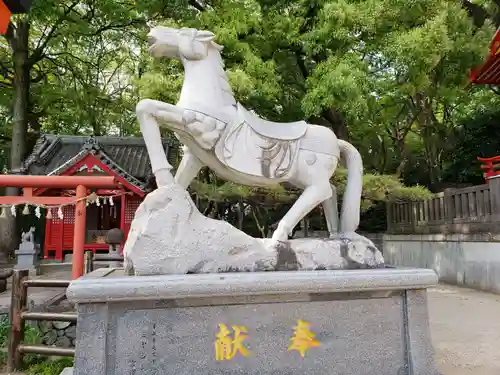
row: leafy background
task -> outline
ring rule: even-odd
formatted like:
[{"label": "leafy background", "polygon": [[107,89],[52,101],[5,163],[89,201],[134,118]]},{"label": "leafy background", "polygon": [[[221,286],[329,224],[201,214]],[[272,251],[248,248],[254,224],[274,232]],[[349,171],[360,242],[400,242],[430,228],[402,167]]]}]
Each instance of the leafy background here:
[{"label": "leafy background", "polygon": [[[133,108],[144,97],[175,103],[182,84],[183,68],[177,61],[153,60],[147,56],[145,39],[150,25],[194,27],[213,31],[224,48],[223,55],[236,99],[268,119],[285,122],[301,119],[330,127],[341,138],[349,140],[361,151],[365,168],[362,230],[384,231],[384,202],[396,199],[420,199],[446,187],[480,183],[482,178],[476,156],[493,156],[500,152],[495,129],[499,96],[488,87],[468,86],[468,74],[471,68],[481,63],[488,52],[489,43],[500,18],[498,1],[420,0],[140,0],[95,0],[77,1],[34,0],[30,15],[16,15],[0,47],[0,165],[3,171],[18,169],[40,132],[81,135],[140,135]],[[297,193],[278,186],[267,190],[245,188],[221,180],[211,172],[203,170],[191,190],[199,206],[206,214],[229,221],[254,235],[267,235]],[[14,248],[15,224],[11,223],[0,228],[2,255]],[[310,217],[311,227],[325,229],[318,209]],[[340,170],[334,178],[342,191],[346,172]],[[7,189],[6,194],[18,194],[17,189]]]}]

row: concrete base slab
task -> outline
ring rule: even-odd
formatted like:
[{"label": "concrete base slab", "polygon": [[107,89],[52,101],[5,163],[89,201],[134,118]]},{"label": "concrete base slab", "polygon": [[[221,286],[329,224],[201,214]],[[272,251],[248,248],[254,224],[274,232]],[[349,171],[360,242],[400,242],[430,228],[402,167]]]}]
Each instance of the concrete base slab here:
[{"label": "concrete base slab", "polygon": [[69,368],[65,368],[60,374],[61,375],[73,375],[73,367]]},{"label": "concrete base slab", "polygon": [[70,301],[77,303],[79,316],[74,375],[158,374],[173,375],[212,374],[264,374],[291,375],[309,373],[319,375],[370,375],[377,374],[418,375],[438,375],[428,325],[426,287],[436,284],[437,278],[432,270],[410,269],[374,269],[368,270],[290,272],[238,273],[200,275],[124,276],[122,271],[114,270],[103,277],[88,277],[73,281],[67,291]]}]

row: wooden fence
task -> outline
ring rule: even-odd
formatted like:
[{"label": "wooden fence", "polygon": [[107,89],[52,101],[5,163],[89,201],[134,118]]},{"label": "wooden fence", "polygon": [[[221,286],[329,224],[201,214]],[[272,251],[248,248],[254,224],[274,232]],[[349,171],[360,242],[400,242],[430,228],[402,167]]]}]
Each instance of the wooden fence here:
[{"label": "wooden fence", "polygon": [[25,326],[26,320],[38,321],[42,320],[72,322],[76,322],[77,318],[76,314],[41,312],[32,312],[28,311],[28,287],[57,288],[67,288],[70,282],[69,280],[29,279],[29,270],[25,269],[14,270],[12,285],[11,303],[10,314],[10,331],[8,345],[7,370],[10,372],[21,368],[24,354],[29,353],[58,356],[74,356],[75,348],[64,348],[52,346],[36,345],[23,345]]},{"label": "wooden fence", "polygon": [[387,216],[388,228],[388,233],[400,234],[457,233],[478,233],[483,232],[500,233],[500,206],[497,202],[500,191],[500,178],[486,184],[459,189],[449,189],[428,200],[412,202],[396,202],[388,204]]},{"label": "wooden fence", "polygon": [[[65,356],[74,357],[75,353],[75,348],[64,348],[52,346],[36,345],[23,345],[25,324],[26,320],[39,321],[43,320],[50,321],[77,322],[77,313],[32,312],[28,311],[28,287],[61,288],[66,288],[70,285],[70,280],[29,279],[29,270],[22,269],[13,271],[11,302],[10,317],[10,330],[8,346],[7,368],[9,372],[22,368],[23,357],[25,353],[30,353],[55,356]],[[87,251],[84,258],[85,274],[92,272],[96,265],[95,262],[117,262],[122,263],[124,259],[120,254],[99,254],[93,255],[93,251]]]}]

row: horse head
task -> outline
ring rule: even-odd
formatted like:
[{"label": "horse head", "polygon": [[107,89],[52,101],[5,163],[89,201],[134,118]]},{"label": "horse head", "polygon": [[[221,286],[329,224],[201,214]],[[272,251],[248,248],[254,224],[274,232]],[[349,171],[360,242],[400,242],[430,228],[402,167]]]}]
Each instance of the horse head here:
[{"label": "horse head", "polygon": [[[159,26],[151,28],[148,35],[149,53],[152,57],[159,58],[163,57],[177,59],[183,63],[185,71],[183,85],[177,107],[182,109],[182,122],[164,120],[165,125],[178,134],[188,135],[196,141],[200,147],[206,150],[213,149],[220,138],[226,126],[234,117],[236,113],[236,103],[228,79],[220,53],[223,47],[214,42],[215,36],[211,31],[202,31],[191,28],[172,28]],[[163,119],[169,119],[172,117],[167,115]]]},{"label": "horse head", "polygon": [[202,31],[191,28],[182,28],[178,29],[166,27],[158,26],[151,29],[148,35],[149,49],[150,55],[154,57],[161,57],[190,60],[203,60],[208,54],[208,48],[213,47],[220,51],[222,47],[213,41],[216,35],[209,31]]}]

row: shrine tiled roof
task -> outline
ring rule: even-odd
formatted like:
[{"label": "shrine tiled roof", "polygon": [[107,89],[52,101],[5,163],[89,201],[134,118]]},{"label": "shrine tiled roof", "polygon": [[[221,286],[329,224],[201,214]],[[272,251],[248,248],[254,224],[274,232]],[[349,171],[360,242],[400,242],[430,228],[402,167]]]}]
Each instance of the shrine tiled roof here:
[{"label": "shrine tiled roof", "polygon": [[471,83],[475,84],[498,85],[500,84],[500,27],[496,32],[491,42],[490,47],[490,51],[488,56],[483,63],[483,64],[475,68],[470,72],[469,77]]},{"label": "shrine tiled roof", "polygon": [[[33,151],[25,161],[24,166],[28,175],[56,175],[63,172],[87,154],[91,152],[110,168],[134,185],[142,188],[151,174],[151,167],[146,147],[144,141],[141,137],[115,137],[99,136],[95,137],[83,136],[61,136],[44,134],[37,141]],[[175,163],[177,147],[170,141],[164,139],[163,144],[171,163]]]}]

